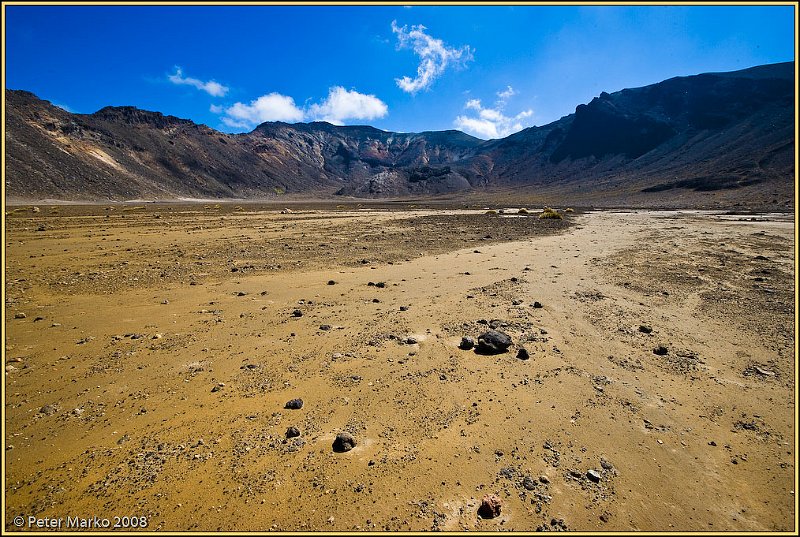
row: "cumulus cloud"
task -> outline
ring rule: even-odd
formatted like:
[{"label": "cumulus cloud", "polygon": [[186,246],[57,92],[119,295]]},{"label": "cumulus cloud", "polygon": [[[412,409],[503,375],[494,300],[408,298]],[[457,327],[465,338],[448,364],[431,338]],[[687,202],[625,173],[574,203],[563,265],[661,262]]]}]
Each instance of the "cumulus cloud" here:
[{"label": "cumulus cloud", "polygon": [[[302,121],[305,115],[303,110],[297,107],[293,98],[274,92],[262,96],[252,101],[248,104],[237,102],[231,106],[223,109],[226,116],[222,118],[223,123],[234,128],[248,128],[267,121],[274,121],[295,122]],[[221,108],[217,106],[216,110],[212,108],[212,113]]]},{"label": "cumulus cloud", "polygon": [[340,125],[350,120],[370,120],[383,117],[388,114],[388,106],[374,95],[363,94],[353,90],[347,90],[340,86],[330,87],[327,98],[318,103],[313,103],[304,108],[297,107],[293,98],[274,92],[260,97],[247,104],[237,102],[228,107],[214,105],[210,107],[211,112],[224,115],[221,119],[224,124],[232,128],[243,129],[252,128],[263,122],[270,121],[298,122],[309,120],[321,120]]},{"label": "cumulus cloud", "polygon": [[329,88],[328,98],[318,104],[313,104],[308,108],[308,113],[311,117],[339,125],[343,124],[345,120],[370,120],[383,117],[388,113],[388,106],[374,95],[361,94],[354,90],[349,91],[340,86]]},{"label": "cumulus cloud", "polygon": [[182,69],[178,66],[175,66],[175,73],[168,76],[169,81],[177,85],[187,85],[192,86],[199,90],[204,91],[210,95],[216,97],[224,97],[229,90],[229,88],[213,80],[206,82],[190,77],[184,77]]},{"label": "cumulus cloud", "polygon": [[533,111],[529,109],[512,116],[505,115],[504,110],[507,99],[517,93],[509,85],[506,90],[497,93],[499,99],[493,108],[484,108],[479,99],[470,99],[465,104],[466,109],[476,110],[478,116],[460,115],[454,121],[454,126],[463,131],[485,139],[495,139],[504,137],[525,128],[523,120],[533,116]]},{"label": "cumulus cloud", "polygon": [[422,25],[412,25],[410,32],[406,26],[399,27],[393,20],[391,26],[398,39],[398,48],[411,48],[420,60],[416,78],[405,76],[395,79],[397,84],[403,91],[414,94],[423,89],[427,89],[432,85],[433,81],[441,75],[449,65],[462,65],[473,59],[472,49],[467,45],[457,48],[447,46],[441,39],[437,39],[425,33],[426,27]]}]

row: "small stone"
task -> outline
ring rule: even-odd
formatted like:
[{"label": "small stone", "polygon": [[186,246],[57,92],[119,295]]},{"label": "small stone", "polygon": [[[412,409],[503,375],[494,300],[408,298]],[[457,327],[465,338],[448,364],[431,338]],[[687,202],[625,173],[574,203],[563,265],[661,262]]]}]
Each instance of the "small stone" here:
[{"label": "small stone", "polygon": [[334,452],[340,453],[349,451],[353,449],[357,444],[355,440],[352,435],[346,432],[342,432],[337,434],[332,446]]},{"label": "small stone", "polygon": [[212,393],[215,393],[221,390],[221,387],[219,385],[215,385],[211,390]]},{"label": "small stone", "polygon": [[527,490],[534,490],[536,487],[536,480],[534,479],[530,476],[526,476],[523,480],[522,483],[523,487]]},{"label": "small stone", "polygon": [[492,494],[483,497],[481,504],[478,510],[478,514],[481,518],[488,519],[492,519],[500,515],[501,509],[501,501],[497,496]]},{"label": "small stone", "polygon": [[528,360],[530,356],[528,352],[524,347],[520,347],[516,356],[519,359],[524,360]]},{"label": "small stone", "polygon": [[164,299],[161,303],[161,304],[166,305],[170,304],[168,299]]},{"label": "small stone", "polygon": [[601,467],[606,470],[610,470],[613,469],[613,464],[604,458],[601,458],[600,461]]},{"label": "small stone", "polygon": [[325,324],[324,324],[319,327],[320,330],[327,331],[331,330],[331,325]]},{"label": "small stone", "polygon": [[541,475],[540,477],[539,475],[539,481],[544,484],[546,484],[550,483],[550,482],[549,478],[545,475]]},{"label": "small stone", "polygon": [[399,310],[403,312],[409,310],[409,306],[400,306]]},{"label": "small stone", "polygon": [[294,311],[293,309],[292,315],[295,317],[301,317],[303,314],[301,310],[297,309],[295,309]]},{"label": "small stone", "polygon": [[333,280],[329,280],[327,283],[327,285],[334,285],[337,283]]},{"label": "small stone", "polygon": [[538,309],[543,307],[541,303],[537,301],[535,301],[532,306],[534,308]]},{"label": "small stone", "polygon": [[711,441],[707,443],[709,444],[707,445],[711,446],[716,447],[717,445],[715,441]]},{"label": "small stone", "polygon": [[34,318],[33,322],[36,322],[44,320],[44,317],[38,316]]},{"label": "small stone", "polygon": [[600,474],[595,470],[591,470],[587,471],[586,476],[589,480],[595,483],[599,482],[601,478]]},{"label": "small stone", "polygon": [[303,406],[303,400],[298,398],[297,399],[293,399],[289,401],[285,404],[285,408],[288,409],[301,409]]},{"label": "small stone", "polygon": [[163,338],[163,335],[159,333],[157,333],[152,336],[152,339],[159,339]]},{"label": "small stone", "polygon": [[19,312],[15,314],[14,318],[17,319],[24,319],[28,316],[26,314],[22,312]]},{"label": "small stone", "polygon": [[659,346],[653,349],[653,353],[657,355],[662,356],[668,354],[668,350],[665,346],[661,345],[659,345]]},{"label": "small stone", "polygon": [[409,345],[413,345],[418,343],[417,339],[411,336],[410,336],[405,339],[405,343]]},{"label": "small stone", "polygon": [[246,292],[240,291],[236,293],[236,296],[242,297],[240,296],[246,296],[247,294]]},{"label": "small stone", "polygon": [[293,426],[291,426],[287,428],[285,435],[287,439],[289,438],[293,438],[298,437],[301,435],[300,430]]},{"label": "small stone", "polygon": [[651,327],[647,325],[640,325],[638,329],[638,331],[642,333],[649,334],[652,332],[652,327]]},{"label": "small stone", "polygon": [[460,349],[465,350],[469,350],[473,348],[474,346],[474,341],[472,337],[464,336],[461,340],[459,347]]},{"label": "small stone", "polygon": [[371,302],[376,303],[380,303],[380,300],[376,298],[375,298],[371,300],[373,301]]},{"label": "small stone", "polygon": [[384,288],[386,287],[386,283],[384,282],[377,282],[376,284],[375,282],[375,287],[380,288]]}]

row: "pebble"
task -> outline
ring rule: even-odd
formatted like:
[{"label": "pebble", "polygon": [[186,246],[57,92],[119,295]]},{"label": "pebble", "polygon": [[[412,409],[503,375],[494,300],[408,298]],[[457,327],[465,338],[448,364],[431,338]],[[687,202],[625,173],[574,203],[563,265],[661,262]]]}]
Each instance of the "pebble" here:
[{"label": "pebble", "polygon": [[519,359],[524,360],[528,360],[530,357],[528,352],[524,347],[520,347],[516,356]]},{"label": "pebble", "polygon": [[465,350],[469,350],[473,348],[475,343],[472,337],[464,336],[461,340],[459,347],[460,349]]},{"label": "pebble", "polygon": [[540,477],[539,475],[539,481],[542,483],[546,484],[550,483],[550,482],[549,478],[545,475],[541,475]]},{"label": "pebble", "polygon": [[301,310],[297,309],[295,309],[294,311],[293,309],[292,315],[295,317],[301,317],[303,314]]},{"label": "pebble", "polygon": [[405,343],[409,345],[413,345],[418,343],[417,339],[411,336],[410,336],[405,339]]},{"label": "pebble", "polygon": [[541,303],[537,301],[535,301],[532,306],[534,308],[538,309],[543,307]]},{"label": "pebble", "polygon": [[600,461],[601,467],[604,469],[609,470],[613,469],[613,464],[604,458],[601,458]]},{"label": "pebble", "polygon": [[301,435],[300,430],[293,426],[289,426],[291,427],[288,427],[285,434],[286,438],[293,438],[298,437]]},{"label": "pebble", "polygon": [[327,285],[334,285],[337,283],[333,280],[329,280],[327,283]]},{"label": "pebble", "polygon": [[24,319],[28,316],[26,314],[22,312],[19,312],[15,314],[14,318],[17,319]]},{"label": "pebble", "polygon": [[587,471],[586,476],[589,480],[595,483],[599,482],[601,478],[600,474],[595,470],[592,469]]},{"label": "pebble", "polygon": [[331,325],[325,324],[321,325],[320,325],[319,329],[325,331],[327,331],[331,329],[332,328]]},{"label": "pebble", "polygon": [[534,490],[536,487],[536,481],[530,476],[526,476],[523,480],[522,484],[525,489],[530,490]]},{"label": "pebble", "polygon": [[665,346],[661,345],[659,345],[659,346],[653,349],[653,353],[657,355],[662,356],[668,354],[668,350]]},{"label": "pebble", "polygon": [[652,332],[652,328],[650,326],[646,325],[640,325],[638,329],[638,331],[642,333],[649,334]]},{"label": "pebble", "polygon": [[342,432],[337,434],[332,446],[334,452],[340,453],[350,451],[358,444],[352,435],[346,432]]},{"label": "pebble", "polygon": [[409,310],[409,306],[400,306],[399,310],[404,312]]}]

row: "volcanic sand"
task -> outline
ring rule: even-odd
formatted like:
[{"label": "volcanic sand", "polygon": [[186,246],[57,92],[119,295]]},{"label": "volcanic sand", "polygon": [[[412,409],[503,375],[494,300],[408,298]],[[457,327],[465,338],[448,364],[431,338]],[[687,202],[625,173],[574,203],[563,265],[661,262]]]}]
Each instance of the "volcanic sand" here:
[{"label": "volcanic sand", "polygon": [[[147,516],[149,530],[535,530],[793,530],[795,516],[794,331],[793,221],[790,215],[748,217],[690,212],[568,212],[562,222],[471,211],[300,209],[288,214],[248,207],[117,207],[19,209],[7,213],[5,459],[6,531],[13,516]],[[514,343],[508,353],[488,356],[457,348],[463,335],[475,338],[492,326],[510,335]],[[476,515],[482,498],[492,493],[502,500],[500,517],[483,520]],[[348,453],[335,453],[330,446],[339,431],[351,432],[358,444]],[[305,401],[298,411],[283,408],[294,397]],[[289,425],[301,430],[298,439],[284,438]],[[515,358],[520,345],[529,350],[530,360]]]}]

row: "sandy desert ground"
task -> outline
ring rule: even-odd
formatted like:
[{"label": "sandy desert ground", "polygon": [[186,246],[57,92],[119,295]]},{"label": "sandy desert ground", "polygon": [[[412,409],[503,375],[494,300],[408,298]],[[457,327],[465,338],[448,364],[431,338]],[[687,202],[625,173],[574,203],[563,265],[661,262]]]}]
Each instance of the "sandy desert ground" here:
[{"label": "sandy desert ground", "polygon": [[[330,530],[580,530],[796,531],[794,221],[792,215],[732,215],[679,211],[577,211],[556,222],[452,208],[309,205],[281,215],[277,206],[151,205],[53,206],[6,208],[5,531],[15,531],[14,516],[34,517],[147,517],[147,529],[277,531]],[[484,355],[458,348],[463,336],[477,337],[492,327],[509,334],[514,342],[506,354]],[[501,501],[499,517],[478,518],[478,506],[490,494]],[[358,444],[343,454],[331,449],[339,432],[350,432]],[[302,409],[284,408],[295,397],[303,399]],[[301,435],[286,439],[287,428],[296,427]],[[529,352],[529,360],[517,358],[520,346]]]}]

